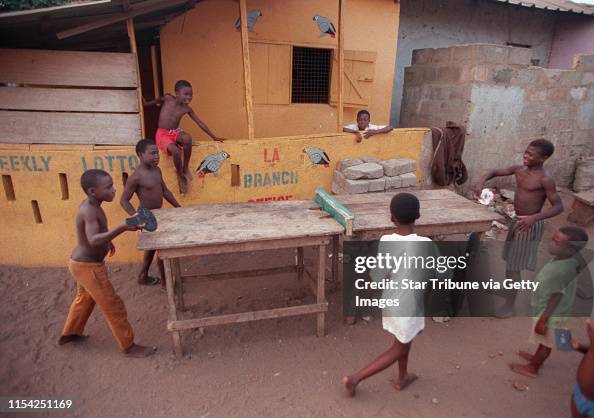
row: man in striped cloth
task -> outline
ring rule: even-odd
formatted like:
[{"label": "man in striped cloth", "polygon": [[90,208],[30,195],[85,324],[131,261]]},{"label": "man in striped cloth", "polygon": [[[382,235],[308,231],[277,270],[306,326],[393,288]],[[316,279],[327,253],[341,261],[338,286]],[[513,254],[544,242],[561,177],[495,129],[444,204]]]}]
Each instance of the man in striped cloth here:
[{"label": "man in striped cloth", "polygon": [[[561,199],[556,190],[555,181],[544,171],[543,164],[554,153],[554,147],[552,143],[544,139],[536,139],[530,142],[523,155],[523,165],[516,165],[501,169],[490,170],[479,179],[474,188],[475,194],[480,195],[484,183],[490,179],[496,177],[514,175],[516,180],[517,187],[514,199],[515,216],[510,227],[503,251],[503,258],[506,262],[506,277],[515,281],[521,281],[521,270],[535,271],[538,247],[544,230],[544,220],[560,214],[563,210],[563,205]],[[509,290],[506,296],[506,302],[498,312],[497,316],[503,318],[513,315],[516,295],[516,291]],[[542,211],[546,199],[552,206]]]}]

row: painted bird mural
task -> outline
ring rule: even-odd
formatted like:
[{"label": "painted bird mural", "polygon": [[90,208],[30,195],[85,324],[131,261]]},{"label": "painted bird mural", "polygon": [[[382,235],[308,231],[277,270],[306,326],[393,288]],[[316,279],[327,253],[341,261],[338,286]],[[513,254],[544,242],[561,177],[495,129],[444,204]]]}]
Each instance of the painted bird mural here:
[{"label": "painted bird mural", "polygon": [[225,159],[229,158],[230,156],[227,152],[223,151],[207,156],[200,164],[196,171],[199,177],[203,177],[207,174],[212,173],[216,176]]},{"label": "painted bird mural", "polygon": [[325,35],[326,34],[330,35],[331,38],[335,38],[337,33],[335,28],[331,21],[327,18],[323,16],[317,15],[316,14],[313,18],[314,21],[316,21],[318,27],[321,33],[320,37]]},{"label": "painted bird mural", "polygon": [[[258,18],[258,17],[263,16],[263,15],[259,9],[253,9],[255,10],[250,10],[247,14],[247,28],[249,32],[252,32],[255,24]],[[240,31],[240,22],[241,22],[240,18],[238,18],[235,23],[235,27],[237,31]]]},{"label": "painted bird mural", "polygon": [[329,167],[330,159],[326,153],[322,149],[315,147],[307,147],[302,151],[307,154],[314,167],[317,165],[324,165],[325,167]]}]

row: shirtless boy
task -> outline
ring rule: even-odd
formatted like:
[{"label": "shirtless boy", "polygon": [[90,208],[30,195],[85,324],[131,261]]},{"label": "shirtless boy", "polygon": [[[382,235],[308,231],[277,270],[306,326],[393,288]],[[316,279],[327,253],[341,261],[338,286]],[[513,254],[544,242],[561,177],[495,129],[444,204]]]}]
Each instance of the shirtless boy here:
[{"label": "shirtless boy", "polygon": [[192,138],[187,133],[182,131],[179,127],[181,119],[184,115],[188,114],[193,121],[208,135],[214,140],[223,142],[224,138],[216,136],[208,127],[196,114],[189,105],[192,99],[193,92],[191,84],[187,81],[183,80],[178,80],[175,85],[175,96],[167,94],[152,101],[143,103],[145,106],[162,105],[158,121],[158,128],[156,134],[156,142],[157,146],[168,154],[173,156],[174,164],[176,169],[180,192],[183,194],[187,193],[188,182],[192,179],[190,172],[189,166],[192,150]]},{"label": "shirtless boy", "polygon": [[[544,229],[544,220],[560,214],[563,210],[562,201],[556,190],[555,181],[543,170],[543,164],[554,152],[554,145],[545,139],[536,139],[531,142],[524,152],[523,165],[515,165],[507,168],[491,170],[482,176],[475,185],[474,191],[476,195],[480,195],[484,183],[490,179],[496,177],[514,175],[517,185],[514,201],[515,217],[509,230],[503,252],[503,257],[506,262],[506,277],[517,281],[521,281],[521,270],[527,269],[534,272],[536,266],[538,245],[542,237]],[[512,315],[517,291],[509,291],[506,301],[496,316],[504,318]],[[550,201],[551,207],[543,210],[545,200]]]},{"label": "shirtless boy", "polygon": [[68,267],[77,284],[77,294],[71,305],[58,345],[86,340],[82,332],[96,304],[100,307],[122,352],[129,357],[145,357],[154,353],[157,349],[134,344],[134,334],[131,326],[127,319],[127,313],[123,301],[116,293],[109,279],[104,259],[107,254],[111,256],[116,252],[112,240],[124,232],[142,229],[143,225],[131,226],[124,223],[108,231],[108,222],[101,205],[104,201],[111,202],[115,196],[115,190],[111,176],[106,171],[94,169],[85,171],[81,178],[81,186],[88,197],[80,205],[76,218],[78,244],[72,253]]},{"label": "shirtless boy", "polygon": [[[136,192],[140,206],[149,209],[160,209],[163,205],[163,199],[167,200],[173,207],[180,207],[180,205],[174,196],[164,183],[159,165],[159,153],[156,145],[153,140],[143,139],[136,144],[136,153],[140,161],[139,165],[131,176],[127,180],[120,201],[121,206],[129,215],[134,216],[136,211],[129,201]],[[158,260],[158,265],[160,277],[151,277],[148,275],[149,269],[156,251],[145,251],[142,266],[138,276],[138,283],[142,285],[156,285],[160,282],[164,287],[164,268],[162,260]]]}]

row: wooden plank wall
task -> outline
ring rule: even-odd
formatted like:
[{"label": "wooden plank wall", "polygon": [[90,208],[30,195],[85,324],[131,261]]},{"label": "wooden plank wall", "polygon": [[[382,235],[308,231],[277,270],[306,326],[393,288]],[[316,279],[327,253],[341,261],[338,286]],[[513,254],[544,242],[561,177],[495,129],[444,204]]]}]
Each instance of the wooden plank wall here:
[{"label": "wooden plank wall", "polygon": [[47,144],[92,144],[133,145],[141,138],[141,121],[137,96],[137,81],[135,57],[131,54],[64,51],[0,49],[0,124],[6,128],[0,134],[0,143]]}]

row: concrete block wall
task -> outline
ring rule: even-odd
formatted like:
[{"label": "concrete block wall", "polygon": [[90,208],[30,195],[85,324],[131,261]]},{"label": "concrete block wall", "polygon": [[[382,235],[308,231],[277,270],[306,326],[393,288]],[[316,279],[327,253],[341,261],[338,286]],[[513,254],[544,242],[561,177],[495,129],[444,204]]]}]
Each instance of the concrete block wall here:
[{"label": "concrete block wall", "polygon": [[[449,119],[466,127],[467,137],[463,159],[468,168],[470,181],[463,186],[465,192],[485,169],[522,163],[522,154],[528,142],[535,137],[545,137],[557,147],[555,153],[545,166],[559,185],[567,187],[572,184],[576,157],[590,155],[594,134],[594,55],[576,56],[573,70],[547,69],[530,65],[531,49],[484,44],[475,44],[436,49],[422,49],[413,51],[412,65],[405,70],[404,98],[401,114],[401,126],[444,126]],[[500,186],[509,186],[513,184],[512,178],[495,182]]]}]

